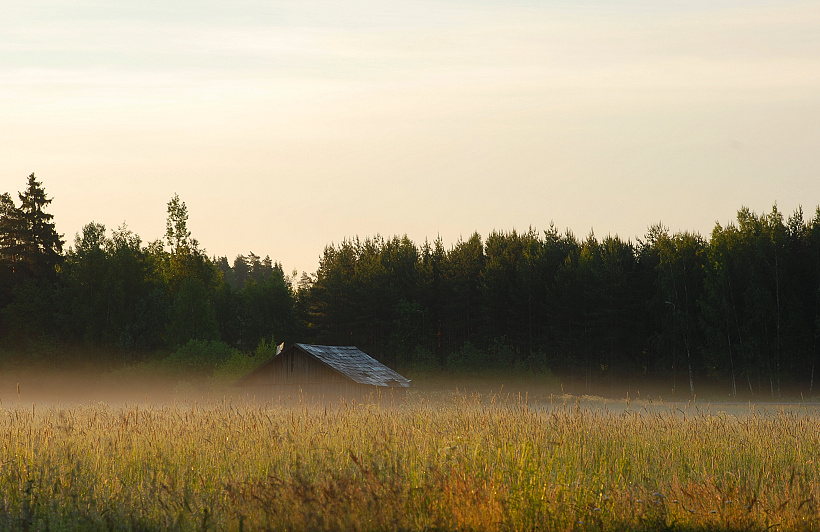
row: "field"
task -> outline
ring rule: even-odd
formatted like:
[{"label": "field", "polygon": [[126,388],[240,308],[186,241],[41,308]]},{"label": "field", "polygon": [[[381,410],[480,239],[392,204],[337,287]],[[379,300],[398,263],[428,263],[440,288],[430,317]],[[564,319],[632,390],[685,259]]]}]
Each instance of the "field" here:
[{"label": "field", "polygon": [[406,404],[391,408],[351,404],[332,407],[279,406],[225,400],[205,402],[46,405],[4,403],[0,407],[0,528],[7,530],[558,530],[820,530],[820,414],[807,406],[794,408],[738,406],[731,412],[690,404],[608,402],[568,397],[544,398],[536,403],[521,395],[413,392]]}]

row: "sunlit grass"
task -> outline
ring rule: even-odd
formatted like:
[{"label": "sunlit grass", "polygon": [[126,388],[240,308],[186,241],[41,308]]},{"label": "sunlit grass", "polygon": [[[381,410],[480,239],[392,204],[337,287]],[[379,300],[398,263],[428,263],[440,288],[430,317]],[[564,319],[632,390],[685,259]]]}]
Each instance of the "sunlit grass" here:
[{"label": "sunlit grass", "polygon": [[820,417],[810,412],[710,414],[696,408],[631,409],[617,413],[598,408],[583,408],[571,402],[535,408],[520,400],[456,395],[430,402],[414,394],[406,405],[394,408],[363,405],[315,408],[224,402],[205,403],[21,407],[1,408],[0,529],[179,529],[482,530],[753,529],[816,530],[820,525],[820,476],[816,461],[820,453]]}]

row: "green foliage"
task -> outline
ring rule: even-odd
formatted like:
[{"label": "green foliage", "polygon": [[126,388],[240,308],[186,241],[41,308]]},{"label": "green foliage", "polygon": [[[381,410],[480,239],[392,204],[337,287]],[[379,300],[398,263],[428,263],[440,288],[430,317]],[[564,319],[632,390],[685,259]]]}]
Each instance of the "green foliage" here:
[{"label": "green foliage", "polygon": [[192,279],[203,285],[209,294],[217,290],[222,281],[220,272],[216,266],[199,247],[198,241],[192,238],[187,226],[188,214],[187,207],[176,194],[168,203],[168,215],[166,223],[166,241],[171,250],[166,254],[160,242],[150,248],[160,266],[165,283],[172,298],[176,298],[183,284]]},{"label": "green foliage", "polygon": [[243,345],[254,346],[274,336],[287,338],[291,337],[293,330],[293,293],[289,282],[285,277],[280,267],[276,267],[269,276],[258,281],[252,279],[247,281],[244,288],[240,293],[242,333],[241,337]]},{"label": "green foliage", "polygon": [[[393,332],[394,323],[403,321],[401,301],[411,301],[417,298],[418,276],[417,266],[418,252],[408,237],[396,237],[386,240],[378,236],[364,240],[346,240],[339,245],[326,248],[315,277],[302,298],[307,308],[305,317],[318,342],[358,345],[362,349],[381,354],[383,360],[389,363],[401,362],[413,346],[396,346],[397,337]],[[421,316],[413,316],[413,322],[421,320]],[[410,325],[402,326],[405,332]]]},{"label": "green foliage", "polygon": [[22,246],[21,261],[28,266],[32,275],[38,278],[53,280],[57,272],[57,267],[60,262],[63,242],[52,221],[53,216],[44,210],[53,200],[48,198],[42,185],[32,172],[29,176],[25,192],[19,194],[21,205],[19,210],[22,223]]},{"label": "green foliage", "polygon": [[432,353],[423,346],[424,339],[423,334],[426,317],[424,311],[418,303],[401,299],[397,304],[393,312],[394,318],[390,330],[390,336],[388,342],[388,349],[393,353],[395,358],[402,360],[411,360],[416,363],[417,355],[421,352],[428,352],[432,358]]},{"label": "green foliage", "polygon": [[140,238],[123,225],[108,238],[104,225],[92,222],[84,226],[82,234],[76,235],[73,249],[68,252],[59,276],[62,289],[58,297],[59,319],[63,335],[70,340],[90,346],[103,346],[125,351],[154,349],[162,345],[167,305],[157,263],[147,248],[142,246]]},{"label": "green foliage", "polygon": [[232,386],[235,382],[275,356],[277,347],[273,341],[267,342],[262,340],[254,352],[249,354],[243,353],[237,350],[233,350],[231,356],[216,365],[213,372],[213,387],[227,387]]},{"label": "green foliage", "polygon": [[[239,379],[275,355],[277,347],[273,342],[261,342],[253,353],[245,353],[222,342],[216,341],[191,340],[167,355],[160,357],[153,357],[113,369],[105,374],[103,381],[106,387],[112,390],[129,389],[143,385],[153,391],[162,393],[162,387],[173,390],[173,397],[178,399],[189,398],[200,398],[205,394],[217,394],[236,393],[234,385]],[[139,389],[132,390],[139,397]]]},{"label": "green foliage", "polygon": [[818,218],[807,225],[800,209],[786,222],[775,205],[769,214],[757,215],[746,208],[739,210],[736,224],[715,227],[707,252],[708,266],[705,270],[704,295],[700,302],[704,331],[707,336],[704,348],[709,371],[731,379],[734,394],[745,388],[751,394],[779,395],[784,379],[787,375],[808,377],[807,393],[814,390],[816,364],[818,353],[816,317],[820,311],[820,271],[817,267],[818,248],[811,236],[818,228]]},{"label": "green foliage", "polygon": [[196,248],[196,241],[191,239],[191,232],[187,229],[188,212],[186,204],[180,200],[178,194],[174,194],[173,198],[168,202],[167,207],[166,233],[165,235],[166,241],[173,253],[186,253],[191,251]]},{"label": "green foliage", "polygon": [[[28,178],[26,191],[18,194],[21,204],[17,207],[9,193],[0,194],[0,308],[11,301],[14,288],[32,278],[45,283],[54,283],[62,258],[61,254],[63,242],[52,221],[53,216],[44,210],[51,202],[41,184],[32,173]],[[22,331],[16,326],[11,332],[19,335]]]},{"label": "green foliage", "polygon": [[820,207],[808,221],[800,208],[787,218],[774,206],[770,213],[756,214],[744,206],[728,226],[717,225],[708,239],[689,232],[671,233],[660,224],[650,227],[644,240],[635,243],[610,234],[600,240],[592,232],[582,241],[551,226],[545,231],[493,231],[484,239],[476,232],[446,250],[440,238],[417,247],[407,236],[351,238],[325,248],[316,272],[298,279],[285,274],[281,264],[251,252],[229,261],[225,257],[209,259],[189,230],[187,205],[175,194],[168,203],[165,239],[144,243],[123,224],[109,236],[103,223],[87,223],[66,253],[47,208],[52,201],[32,173],[17,205],[9,193],[0,194],[0,338],[16,345],[64,345],[90,350],[110,349],[112,360],[131,363],[151,356],[152,352],[184,346],[191,340],[219,341],[245,352],[273,339],[356,346],[394,367],[437,367],[457,373],[490,371],[548,372],[582,382],[586,393],[603,385],[615,393],[617,383],[637,375],[668,382],[675,397],[696,394],[703,382],[718,383],[733,395],[778,395],[795,384],[804,395],[816,394],[820,359]]},{"label": "green foliage", "polygon": [[219,341],[193,339],[176,349],[166,358],[162,362],[162,367],[173,374],[183,377],[209,376],[216,370],[234,358],[240,356],[245,356],[235,349]]},{"label": "green foliage", "polygon": [[291,279],[284,274],[281,264],[272,262],[268,256],[263,260],[251,252],[248,258],[241,255],[235,259],[233,268],[229,267],[225,258],[217,259],[216,263],[225,281],[216,291],[214,299],[214,307],[219,325],[220,336],[225,341],[246,350],[258,345],[262,341],[275,337],[289,341],[293,338],[296,329],[295,302],[296,296],[293,289]]},{"label": "green foliage", "polygon": [[7,330],[8,337],[18,344],[25,343],[30,340],[36,341],[42,339],[53,338],[52,324],[55,320],[55,300],[56,292],[53,285],[47,281],[31,278],[27,278],[13,288],[12,299],[2,311],[2,318]]},{"label": "green foliage", "polygon": [[408,369],[415,372],[430,373],[441,372],[441,367],[440,362],[430,350],[423,346],[417,345],[413,351],[409,358]]},{"label": "green foliage", "polygon": [[450,354],[446,360],[446,365],[449,370],[457,374],[464,375],[473,375],[488,370],[495,370],[499,366],[489,353],[477,348],[470,342],[466,340],[461,349]]},{"label": "green foliage", "polygon": [[216,321],[216,316],[210,301],[209,294],[204,284],[196,278],[187,278],[182,284],[174,300],[170,313],[168,324],[168,344],[178,346],[193,340],[213,341],[219,338],[218,325]]},{"label": "green foliage", "polygon": [[23,251],[24,231],[22,212],[18,209],[9,193],[2,193],[0,197],[0,305],[5,305],[10,300],[12,288],[21,275],[21,263]]}]

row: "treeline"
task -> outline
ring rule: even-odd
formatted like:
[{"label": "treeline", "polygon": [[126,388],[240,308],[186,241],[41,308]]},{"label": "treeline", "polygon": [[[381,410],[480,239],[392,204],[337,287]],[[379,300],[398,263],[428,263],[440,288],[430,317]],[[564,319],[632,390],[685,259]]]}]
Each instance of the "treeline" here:
[{"label": "treeline", "polygon": [[412,362],[441,368],[540,371],[547,368],[563,377],[580,381],[585,389],[598,390],[637,376],[672,381],[677,396],[694,394],[703,383],[718,384],[731,394],[779,396],[787,385],[791,392],[814,393],[820,331],[820,208],[807,223],[800,209],[787,219],[775,208],[762,216],[741,208],[734,223],[715,227],[709,240],[689,232],[671,233],[659,224],[650,228],[645,238],[633,243],[611,235],[600,240],[591,234],[583,240],[553,227],[543,232],[493,232],[484,241],[477,233],[446,250],[441,240],[417,246],[405,237],[353,239],[326,248],[315,276],[303,280],[298,295],[299,313],[310,327],[310,337],[322,342],[355,344],[398,364]]},{"label": "treeline", "polygon": [[192,340],[217,341],[252,352],[261,342],[291,338],[296,329],[295,293],[280,264],[253,255],[236,257],[231,267],[225,258],[208,258],[187,228],[188,213],[186,205],[175,195],[168,204],[167,230],[164,239],[146,243],[124,225],[108,234],[103,224],[88,222],[66,252],[62,252],[65,244],[45,210],[52,200],[48,199],[42,184],[31,174],[18,206],[7,192],[0,197],[0,335],[7,350],[36,352],[55,347],[102,352],[114,362],[138,360],[158,351],[176,349]]},{"label": "treeline", "polygon": [[317,272],[295,279],[285,274],[281,264],[251,253],[234,258],[208,257],[187,229],[187,207],[176,195],[169,202],[165,239],[145,243],[124,225],[109,234],[101,223],[88,223],[67,250],[46,209],[51,201],[32,173],[18,203],[7,193],[0,198],[0,332],[5,350],[36,352],[44,346],[74,346],[81,352],[99,351],[115,362],[129,361],[178,348],[194,340],[220,342],[249,353],[261,344],[296,341],[354,345],[398,368],[418,367],[452,372],[517,371],[535,373],[550,371],[592,390],[633,378],[659,378],[672,383],[678,395],[690,395],[707,383],[716,383],[732,394],[778,396],[786,386],[808,394],[814,393],[820,334],[820,208],[808,222],[800,209],[787,218],[775,208],[762,216],[741,208],[734,223],[715,227],[709,239],[690,232],[671,233],[659,224],[651,227],[645,237],[634,242],[614,236],[578,238],[568,231],[493,232],[484,239],[476,233],[446,249],[440,239],[417,245],[406,237],[351,239],[325,247]]}]

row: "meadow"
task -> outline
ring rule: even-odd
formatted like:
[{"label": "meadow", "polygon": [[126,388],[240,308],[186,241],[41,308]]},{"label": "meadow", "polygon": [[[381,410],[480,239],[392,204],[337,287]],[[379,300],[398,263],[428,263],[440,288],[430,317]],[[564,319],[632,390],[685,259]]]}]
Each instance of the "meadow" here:
[{"label": "meadow", "polygon": [[415,391],[405,404],[391,407],[348,404],[322,407],[268,404],[233,400],[119,404],[1,404],[0,412],[0,528],[7,530],[738,530],[816,530],[820,528],[820,414],[808,407],[776,408],[736,407],[731,413],[693,404],[619,403],[564,397],[536,401],[517,395]]}]

